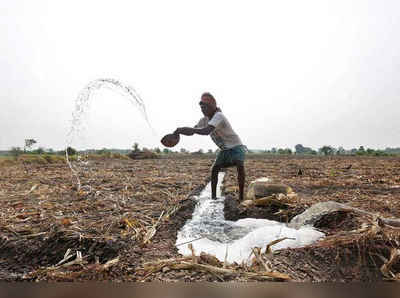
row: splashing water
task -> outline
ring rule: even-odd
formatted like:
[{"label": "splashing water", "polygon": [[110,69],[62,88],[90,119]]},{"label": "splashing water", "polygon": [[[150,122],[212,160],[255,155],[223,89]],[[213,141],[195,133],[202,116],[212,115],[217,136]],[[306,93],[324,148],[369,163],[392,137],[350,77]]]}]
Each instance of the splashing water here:
[{"label": "splashing water", "polygon": [[[146,112],[145,104],[134,88],[115,79],[107,78],[101,78],[91,82],[82,89],[77,98],[75,104],[75,109],[72,115],[72,124],[67,136],[66,148],[70,147],[76,137],[84,132],[86,128],[85,125],[85,118],[90,107],[90,99],[93,92],[102,88],[110,89],[122,95],[138,108],[142,115],[153,132],[154,134],[155,131],[151,125]],[[72,163],[68,154],[68,150],[66,150],[66,160],[77,182],[78,190],[81,188],[81,183],[79,177],[79,170]],[[78,155],[78,162],[84,162],[79,157]]]}]

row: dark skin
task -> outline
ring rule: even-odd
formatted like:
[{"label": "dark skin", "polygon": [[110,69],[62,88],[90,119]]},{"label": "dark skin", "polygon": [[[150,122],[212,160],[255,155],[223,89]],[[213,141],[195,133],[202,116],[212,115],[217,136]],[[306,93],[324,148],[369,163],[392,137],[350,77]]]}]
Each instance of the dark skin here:
[{"label": "dark skin", "polygon": [[[245,175],[244,162],[239,160],[235,160],[232,164],[227,164],[217,165],[213,164],[211,171],[211,180],[212,198],[216,200],[216,189],[218,181],[218,174],[221,169],[231,167],[236,167],[238,175],[239,195],[239,200],[243,202],[244,196],[244,189]],[[209,135],[216,127],[209,125],[203,128],[181,127],[175,130],[174,134],[180,134],[190,136],[194,134],[205,135]],[[210,119],[212,118],[217,111],[217,108],[211,106],[205,103],[201,102],[200,105],[202,113]]]}]

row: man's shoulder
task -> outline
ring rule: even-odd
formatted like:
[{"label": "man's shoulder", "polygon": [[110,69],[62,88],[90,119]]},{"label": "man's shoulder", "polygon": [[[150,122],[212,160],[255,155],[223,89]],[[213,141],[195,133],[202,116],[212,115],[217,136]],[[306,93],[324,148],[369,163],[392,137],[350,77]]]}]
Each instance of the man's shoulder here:
[{"label": "man's shoulder", "polygon": [[213,126],[216,127],[221,125],[222,124],[223,126],[226,121],[226,119],[224,115],[220,112],[216,112],[213,116],[208,122],[208,124]]},{"label": "man's shoulder", "polygon": [[218,120],[218,118],[222,119],[226,119],[225,115],[221,112],[219,112],[219,111],[215,113],[212,118],[217,118]]}]

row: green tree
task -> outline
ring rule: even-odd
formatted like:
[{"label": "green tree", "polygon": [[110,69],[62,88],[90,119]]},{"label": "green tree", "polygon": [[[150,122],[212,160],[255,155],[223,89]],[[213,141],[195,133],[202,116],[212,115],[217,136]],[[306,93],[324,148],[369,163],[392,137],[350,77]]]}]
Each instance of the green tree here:
[{"label": "green tree", "polygon": [[319,150],[322,154],[327,155],[332,155],[334,152],[334,148],[330,146],[324,145],[326,146],[321,147]]},{"label": "green tree", "polygon": [[344,155],[346,153],[345,149],[341,146],[340,146],[337,151],[336,154],[339,155]]},{"label": "green tree", "polygon": [[25,153],[27,149],[31,149],[32,146],[38,142],[34,139],[25,139],[24,151]]},{"label": "green tree", "polygon": [[305,153],[305,148],[302,144],[299,144],[295,145],[295,150],[296,154],[301,154]]},{"label": "green tree", "polygon": [[301,144],[297,144],[295,147],[295,153],[298,154],[313,154],[313,149],[309,147],[306,147]]},{"label": "green tree", "polygon": [[96,154],[101,154],[99,155],[104,154],[108,152],[108,149],[104,147],[96,152],[98,153]]},{"label": "green tree", "polygon": [[75,155],[77,154],[77,150],[71,147],[67,147],[67,148],[66,150],[68,155],[70,156]]},{"label": "green tree", "polygon": [[376,150],[374,153],[375,156],[387,156],[388,155],[385,151],[381,150]]},{"label": "green tree", "polygon": [[40,147],[34,151],[36,152],[34,153],[39,154],[43,154],[45,151],[46,150],[42,147]]},{"label": "green tree", "polygon": [[365,155],[366,152],[363,146],[360,146],[356,153],[358,155]]},{"label": "green tree", "polygon": [[375,150],[370,148],[367,148],[366,153],[369,155],[373,155],[375,152]]},{"label": "green tree", "polygon": [[283,154],[281,155],[288,154],[290,154],[288,155],[292,154],[292,150],[288,148],[282,149],[284,148],[279,148],[278,150],[278,154]]},{"label": "green tree", "polygon": [[136,141],[133,146],[133,151],[136,152],[140,151],[139,146],[139,145]]}]

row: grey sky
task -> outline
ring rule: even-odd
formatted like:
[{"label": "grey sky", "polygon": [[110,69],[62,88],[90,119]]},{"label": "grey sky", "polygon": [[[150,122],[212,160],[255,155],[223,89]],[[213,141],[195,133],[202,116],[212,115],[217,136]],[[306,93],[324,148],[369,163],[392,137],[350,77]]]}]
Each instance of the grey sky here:
[{"label": "grey sky", "polygon": [[[400,108],[400,1],[339,1],[253,1],[176,1],[70,1],[0,1],[0,78],[1,82],[0,97],[0,150],[23,145],[24,138],[36,138],[42,147],[59,149],[64,147],[76,96],[85,85],[98,78],[114,78],[133,86],[145,102],[150,120],[158,134],[153,134],[138,111],[123,97],[108,90],[99,90],[92,98],[87,138],[76,146],[130,148],[135,141],[146,147],[162,147],[159,140],[163,134],[171,132],[178,126],[194,125],[202,115],[198,106],[200,93],[211,91],[234,128],[249,148],[292,147],[298,143],[316,148],[326,144],[348,148],[363,146],[378,148],[400,146],[399,112]],[[216,148],[208,136],[183,137],[177,149],[183,147],[191,150]]]}]

